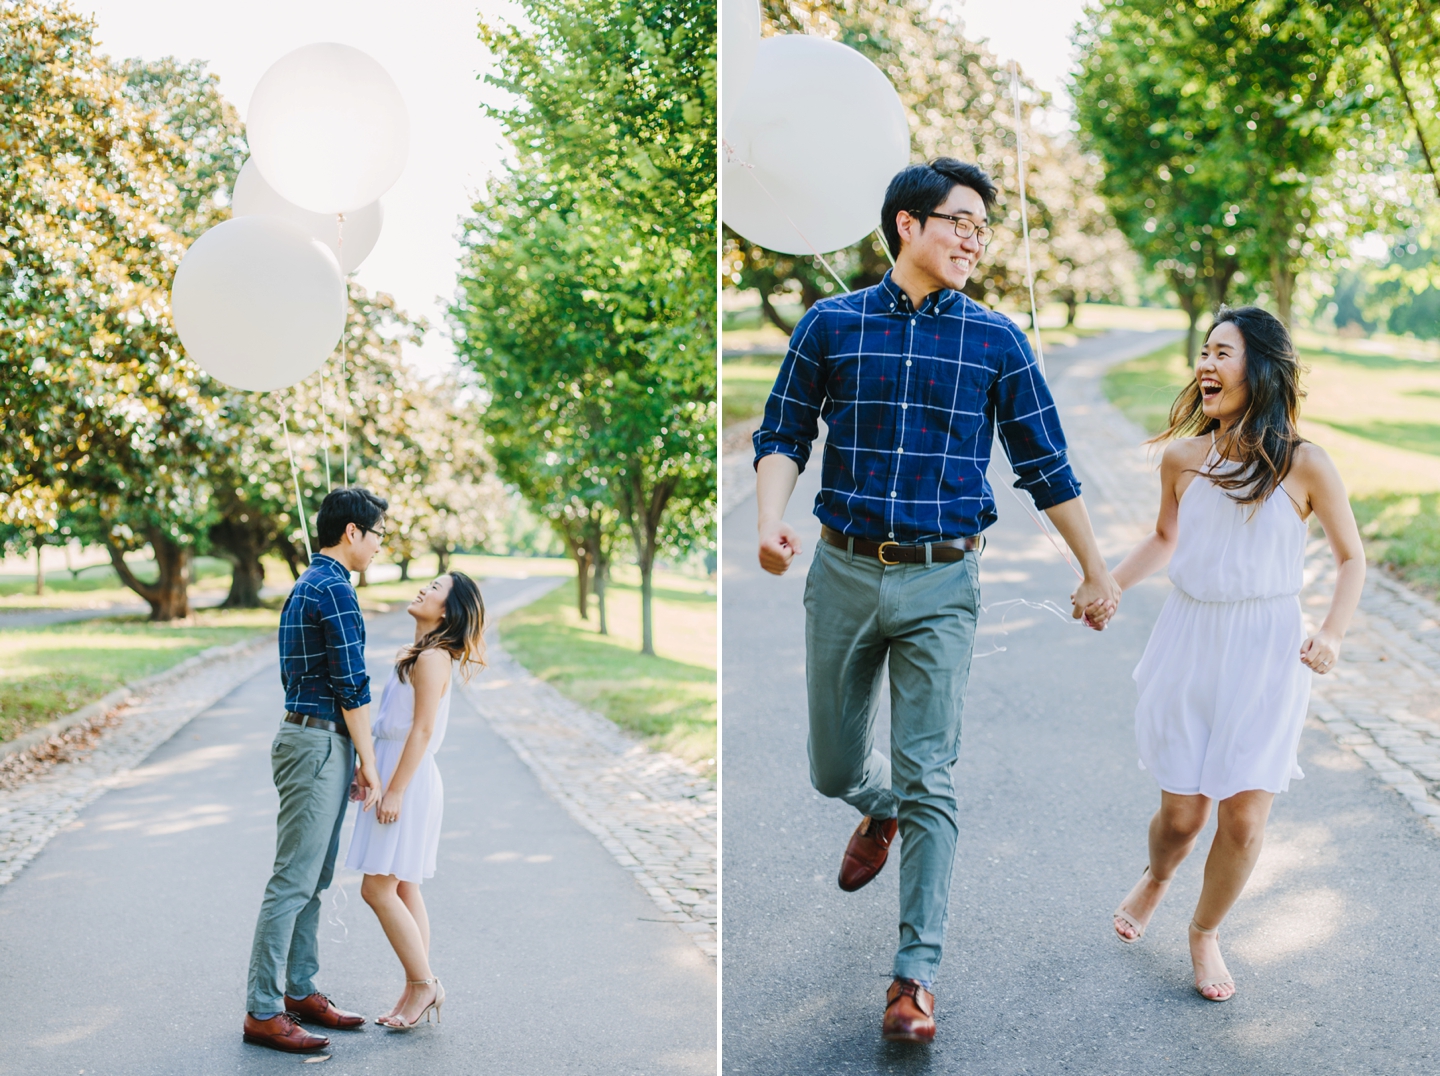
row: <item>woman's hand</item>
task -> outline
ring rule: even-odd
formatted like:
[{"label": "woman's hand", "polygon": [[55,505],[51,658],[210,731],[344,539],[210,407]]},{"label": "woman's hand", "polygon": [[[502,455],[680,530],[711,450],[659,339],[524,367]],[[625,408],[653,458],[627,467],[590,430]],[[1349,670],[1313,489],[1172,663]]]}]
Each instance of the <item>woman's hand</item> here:
[{"label": "woman's hand", "polygon": [[1300,656],[1302,663],[1317,673],[1323,674],[1332,670],[1338,659],[1340,640],[1327,631],[1321,630],[1306,640],[1301,649]]},{"label": "woman's hand", "polygon": [[390,789],[385,792],[376,809],[377,822],[381,824],[389,824],[397,820],[400,814],[404,792],[400,790]]}]

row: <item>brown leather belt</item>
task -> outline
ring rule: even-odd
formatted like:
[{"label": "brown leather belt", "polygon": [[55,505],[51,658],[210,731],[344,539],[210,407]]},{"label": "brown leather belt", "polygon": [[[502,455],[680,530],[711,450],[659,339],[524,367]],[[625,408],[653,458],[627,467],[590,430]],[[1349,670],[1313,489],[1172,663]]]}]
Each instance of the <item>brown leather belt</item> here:
[{"label": "brown leather belt", "polygon": [[326,719],[313,715],[304,715],[292,712],[287,712],[284,718],[285,722],[313,728],[317,728],[337,734],[346,738],[350,737],[348,727],[342,722]]},{"label": "brown leather belt", "polygon": [[[878,559],[882,564],[889,565],[905,563],[927,563],[927,547],[930,551],[929,562],[951,562],[963,559],[966,553],[980,549],[983,539],[979,536],[968,536],[959,539],[925,544],[904,545],[892,541],[876,542],[858,538],[853,539],[853,550],[855,554]],[[851,538],[827,526],[822,525],[822,537],[827,543],[842,549],[850,548]]]}]

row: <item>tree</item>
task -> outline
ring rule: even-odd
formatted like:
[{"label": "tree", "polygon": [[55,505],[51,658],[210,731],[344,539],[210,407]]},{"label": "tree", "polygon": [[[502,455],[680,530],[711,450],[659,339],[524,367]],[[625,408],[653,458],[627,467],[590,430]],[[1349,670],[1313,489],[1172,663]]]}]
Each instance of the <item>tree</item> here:
[{"label": "tree", "polygon": [[[151,604],[153,619],[187,615],[188,559],[210,513],[203,463],[215,408],[197,386],[198,370],[182,355],[168,319],[168,287],[186,240],[175,226],[182,197],[175,180],[186,147],[132,97],[123,78],[92,50],[92,24],[64,7],[19,0],[0,11],[4,37],[0,73],[6,96],[5,138],[0,146],[0,227],[4,236],[0,284],[0,389],[6,420],[0,451],[6,500],[48,526],[56,510],[69,506],[95,527],[89,536],[105,543],[123,580]],[[124,550],[149,542],[161,571],[153,586],[136,580],[123,561]]]},{"label": "tree", "polygon": [[1324,179],[1336,168],[1337,152],[1366,107],[1367,96],[1350,78],[1347,44],[1353,42],[1360,15],[1335,11],[1332,5],[1287,0],[1260,6],[1236,0],[1202,4],[1193,0],[1108,0],[1090,9],[1078,36],[1082,65],[1072,88],[1084,141],[1105,161],[1104,192],[1120,228],[1150,266],[1166,270],[1191,320],[1189,349],[1193,360],[1195,324],[1203,303],[1212,309],[1225,300],[1232,284],[1265,281],[1280,318],[1290,322],[1297,275],[1306,268],[1334,265],[1354,231],[1355,206],[1341,206],[1328,194]]},{"label": "tree", "polygon": [[[980,302],[1028,302],[1015,155],[1015,123],[1010,68],[982,45],[969,39],[952,11],[924,0],[764,0],[764,33],[807,33],[836,40],[867,55],[891,79],[910,119],[914,160],[946,155],[976,163],[996,178],[1002,194],[993,223],[997,233],[965,291]],[[1103,206],[1094,202],[1095,162],[1084,159],[1071,139],[1052,136],[1039,121],[1050,100],[1021,74],[1021,118],[1026,134],[1026,178],[1037,298],[1058,297],[1073,310],[1076,301],[1117,293],[1127,260],[1121,240]],[[813,257],[774,254],[727,232],[724,266],[726,286],[756,289],[766,318],[787,333],[794,327],[775,310],[774,295],[788,292],[806,307],[839,287]],[[827,258],[851,289],[877,284],[891,264],[880,241],[873,236]]]},{"label": "tree", "polygon": [[616,509],[631,531],[642,580],[642,652],[653,654],[652,583],[655,555],[667,543],[709,541],[708,530],[693,528],[695,503],[704,519],[713,514],[715,480],[714,263],[715,164],[711,138],[715,112],[714,3],[667,4],[654,0],[527,0],[524,24],[482,23],[481,37],[495,56],[497,73],[486,77],[520,103],[491,109],[522,156],[494,185],[467,224],[467,253],[459,297],[451,312],[458,347],[486,392],[486,431],[502,475],[541,506],[581,561],[597,556],[584,536],[603,524],[603,506]]}]

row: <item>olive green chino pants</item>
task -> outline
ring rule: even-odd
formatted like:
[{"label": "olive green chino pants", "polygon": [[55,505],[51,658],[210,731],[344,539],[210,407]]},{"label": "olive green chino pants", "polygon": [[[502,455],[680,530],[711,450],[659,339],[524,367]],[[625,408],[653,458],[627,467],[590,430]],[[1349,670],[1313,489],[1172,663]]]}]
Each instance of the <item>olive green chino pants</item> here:
[{"label": "olive green chino pants", "polygon": [[[952,771],[957,760],[964,698],[971,664],[979,605],[978,557],[972,553],[950,563],[887,565],[820,541],[816,547],[805,590],[811,784],[823,795],[844,800],[862,813],[880,819],[899,816],[899,944],[893,974],[933,983],[941,960],[958,829]],[[887,656],[891,703],[890,759],[875,749],[875,725]]]},{"label": "olive green chino pants", "polygon": [[248,978],[247,1012],[272,1013],[286,1010],[281,992],[299,1000],[317,991],[314,978],[318,971],[318,928],[322,894],[332,880],[353,772],[354,752],[350,740],[336,733],[287,723],[282,725],[272,744],[272,772],[280,800],[273,874],[266,888],[253,939]]}]

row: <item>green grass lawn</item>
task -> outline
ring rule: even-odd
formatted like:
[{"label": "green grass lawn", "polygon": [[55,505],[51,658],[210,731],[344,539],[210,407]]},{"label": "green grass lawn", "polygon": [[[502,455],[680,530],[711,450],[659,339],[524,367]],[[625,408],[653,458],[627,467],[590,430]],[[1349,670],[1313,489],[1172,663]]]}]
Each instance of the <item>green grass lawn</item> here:
[{"label": "green grass lawn", "polygon": [[[121,583],[113,568],[107,563],[80,568],[74,575],[69,570],[47,568],[44,595],[36,596],[33,573],[0,573],[0,611],[15,611],[54,608],[90,607],[109,604],[141,602],[140,597]],[[228,561],[212,557],[198,557],[194,565],[197,582],[193,589],[228,590],[231,567]],[[143,582],[152,582],[156,576],[153,560],[127,557],[127,564]],[[288,579],[289,574],[282,561],[275,559],[266,563],[267,579],[276,572]]]},{"label": "green grass lawn", "polygon": [[189,624],[156,624],[140,618],[115,618],[37,628],[0,629],[0,742],[11,739],[28,729],[70,713],[122,685],[166,669],[210,647],[239,641],[277,627],[278,609],[199,612]]},{"label": "green grass lawn", "polygon": [[765,403],[772,389],[783,355],[756,355],[726,360],[721,366],[722,408],[723,425],[727,426],[763,415]]},{"label": "green grass lawn", "polygon": [[[1405,341],[1366,341],[1365,351],[1344,340],[1307,332],[1299,334],[1306,392],[1301,414],[1301,432],[1328,452],[1344,479],[1372,562],[1381,563],[1411,585],[1434,596],[1440,593],[1440,410],[1433,401],[1440,397],[1440,361]],[[1171,402],[1191,377],[1180,345],[1172,345],[1109,370],[1103,382],[1106,394],[1126,415],[1153,435],[1164,428]]]},{"label": "green grass lawn", "polygon": [[599,636],[593,607],[589,621],[581,619],[576,608],[575,583],[571,580],[541,600],[504,618],[498,626],[500,642],[522,665],[572,699],[599,712],[656,748],[671,751],[714,772],[716,749],[717,681],[717,602],[709,583],[693,578],[657,572],[654,606],[657,657],[639,654],[640,624],[638,572],[620,568],[609,588],[607,605],[611,635]]}]

